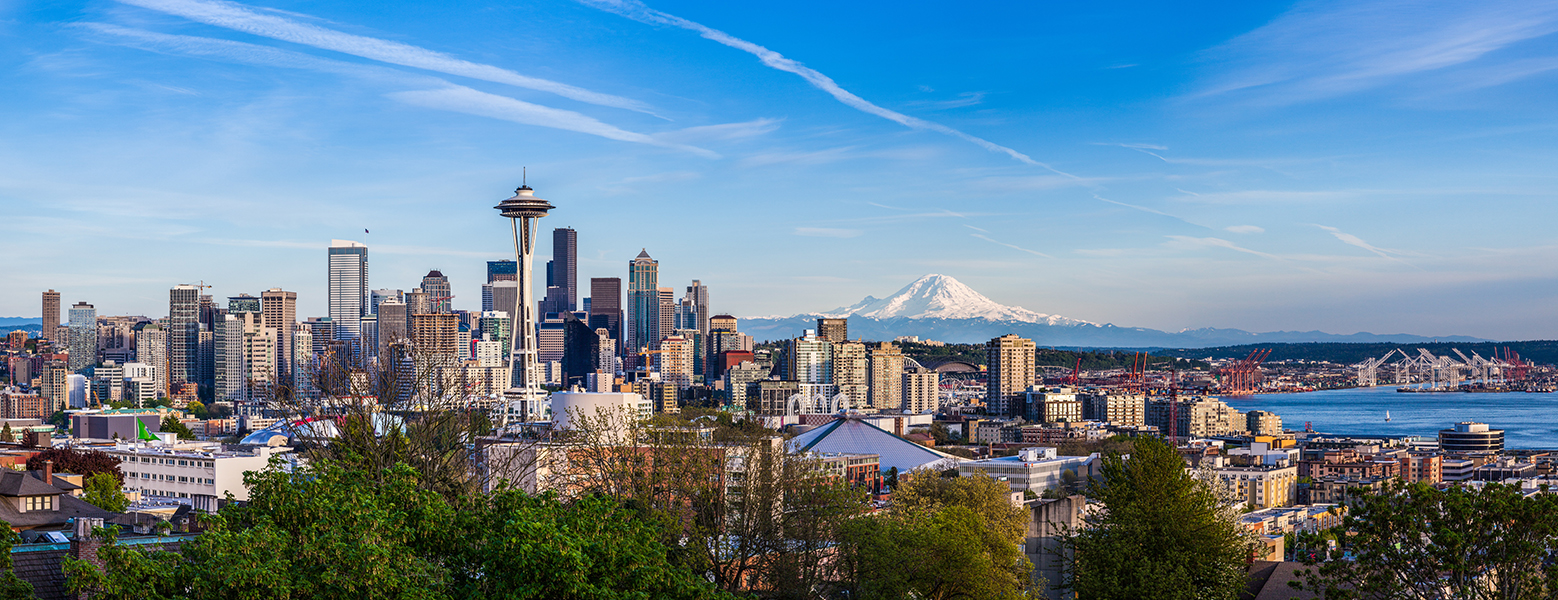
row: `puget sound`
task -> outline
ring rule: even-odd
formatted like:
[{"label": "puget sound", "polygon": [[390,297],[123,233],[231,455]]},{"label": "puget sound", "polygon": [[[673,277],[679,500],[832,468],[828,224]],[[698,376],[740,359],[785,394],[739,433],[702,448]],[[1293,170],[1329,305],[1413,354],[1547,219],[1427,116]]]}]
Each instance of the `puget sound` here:
[{"label": "puget sound", "polygon": [[1246,397],[1221,397],[1229,406],[1241,411],[1264,410],[1280,415],[1285,429],[1302,431],[1307,421],[1316,433],[1333,435],[1391,437],[1419,436],[1434,439],[1439,430],[1452,428],[1455,423],[1469,421],[1487,423],[1492,428],[1505,430],[1505,447],[1515,449],[1558,449],[1558,393],[1472,393],[1456,392],[1434,393],[1397,393],[1394,385],[1295,393],[1262,394]]}]

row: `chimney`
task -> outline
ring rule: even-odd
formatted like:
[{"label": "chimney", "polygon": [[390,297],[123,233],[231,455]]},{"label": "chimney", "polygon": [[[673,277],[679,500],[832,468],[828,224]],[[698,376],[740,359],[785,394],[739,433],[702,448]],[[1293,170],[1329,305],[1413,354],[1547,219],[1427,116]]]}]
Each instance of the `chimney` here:
[{"label": "chimney", "polygon": [[47,460],[44,462],[43,475],[43,481],[48,484],[53,485],[52,477],[53,473],[53,464],[52,460]]}]

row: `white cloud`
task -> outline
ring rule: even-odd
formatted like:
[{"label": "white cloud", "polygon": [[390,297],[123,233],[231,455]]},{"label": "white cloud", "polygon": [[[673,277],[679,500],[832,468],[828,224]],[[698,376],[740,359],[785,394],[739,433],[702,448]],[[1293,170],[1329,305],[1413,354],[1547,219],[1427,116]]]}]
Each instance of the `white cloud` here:
[{"label": "white cloud", "polygon": [[1044,253],[1007,243],[996,240],[981,234],[969,234],[973,237],[987,241],[998,245],[1003,246],[1045,258],[1053,258],[1049,255]]},{"label": "white cloud", "polygon": [[271,14],[263,14],[239,3],[208,0],[118,0],[124,3],[186,18],[194,21],[251,34],[343,53],[388,63],[546,92],[586,103],[653,114],[650,106],[640,101],[597,92],[558,82],[526,76],[500,67],[472,62],[408,44],[351,34],[295,21]]},{"label": "white cloud", "polygon": [[1193,247],[1207,247],[1222,248],[1275,260],[1286,260],[1276,255],[1242,247],[1227,240],[1209,237],[1204,238],[1176,235],[1165,236],[1182,245]]},{"label": "white cloud", "polygon": [[1258,226],[1252,225],[1235,225],[1223,228],[1227,231],[1242,234],[1250,234],[1265,233],[1264,229]]},{"label": "white cloud", "polygon": [[1434,71],[1482,59],[1495,51],[1522,41],[1558,32],[1558,4],[1527,0],[1497,0],[1481,2],[1411,2],[1396,0],[1324,0],[1301,2],[1275,20],[1210,51],[1209,55],[1223,60],[1228,68],[1207,87],[1203,95],[1259,90],[1272,103],[1291,103],[1336,96],[1381,86],[1400,77]]},{"label": "white cloud", "polygon": [[813,86],[829,94],[842,103],[858,110],[896,122],[907,127],[938,132],[970,142],[990,151],[1005,154],[1023,163],[1041,167],[1065,176],[1071,176],[1015,150],[968,134],[950,127],[893,111],[874,104],[844,89],[829,77],[767,48],[695,22],[650,8],[637,0],[578,0],[584,4],[648,24],[673,26],[696,32],[705,38],[754,55],[764,64],[772,68],[798,75]]}]

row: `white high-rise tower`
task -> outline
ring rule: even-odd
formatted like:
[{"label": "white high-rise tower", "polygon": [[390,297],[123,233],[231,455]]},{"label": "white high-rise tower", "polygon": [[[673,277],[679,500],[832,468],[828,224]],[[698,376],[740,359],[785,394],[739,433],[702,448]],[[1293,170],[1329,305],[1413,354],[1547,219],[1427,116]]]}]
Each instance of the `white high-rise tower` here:
[{"label": "white high-rise tower", "polygon": [[504,393],[507,404],[503,419],[506,424],[510,414],[516,414],[523,420],[535,420],[542,416],[548,395],[539,387],[542,375],[537,358],[535,303],[533,299],[532,265],[537,219],[546,216],[554,206],[545,200],[535,197],[532,188],[523,184],[516,191],[514,196],[501,202],[496,208],[502,216],[511,220],[518,265],[516,302],[512,307],[493,307],[501,310],[511,308],[513,339],[510,357],[512,387]]},{"label": "white high-rise tower", "polygon": [[335,339],[356,344],[361,336],[362,317],[368,313],[369,303],[367,248],[365,244],[347,240],[333,240],[328,250],[329,259],[328,298],[329,315],[335,327]]}]

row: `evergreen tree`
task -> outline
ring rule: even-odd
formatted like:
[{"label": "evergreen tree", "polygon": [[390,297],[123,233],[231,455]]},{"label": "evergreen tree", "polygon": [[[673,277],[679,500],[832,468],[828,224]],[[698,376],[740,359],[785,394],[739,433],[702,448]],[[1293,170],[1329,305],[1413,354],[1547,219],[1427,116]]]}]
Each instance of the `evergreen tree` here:
[{"label": "evergreen tree", "polygon": [[1089,497],[1102,503],[1104,508],[1087,516],[1085,525],[1066,539],[1067,579],[1063,585],[1078,596],[1098,600],[1151,598],[1165,600],[1233,600],[1246,586],[1245,562],[1250,550],[1242,530],[1223,507],[1209,483],[1192,478],[1176,449],[1158,438],[1139,439],[1128,458],[1116,453],[1103,458],[1102,477],[1088,488]]}]

